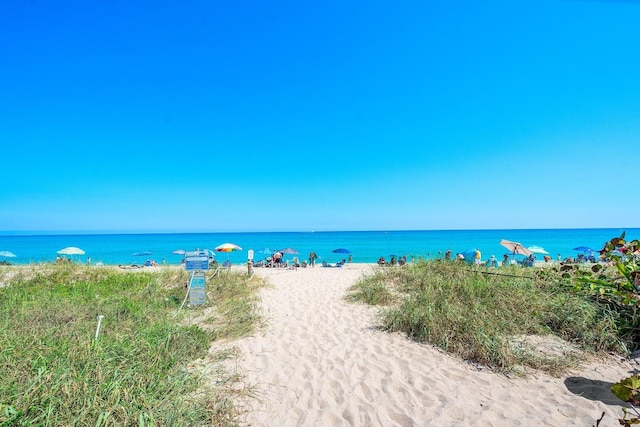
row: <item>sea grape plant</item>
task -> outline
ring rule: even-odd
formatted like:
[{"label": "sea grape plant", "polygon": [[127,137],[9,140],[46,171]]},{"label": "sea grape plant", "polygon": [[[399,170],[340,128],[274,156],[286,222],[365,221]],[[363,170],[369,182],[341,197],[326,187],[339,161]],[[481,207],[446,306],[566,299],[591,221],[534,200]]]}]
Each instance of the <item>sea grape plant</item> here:
[{"label": "sea grape plant", "polygon": [[[607,268],[599,264],[594,265],[590,272],[581,272],[577,279],[577,285],[616,310],[620,315],[619,333],[637,349],[640,343],[640,317],[638,311],[640,304],[640,240],[626,241],[624,231],[620,237],[613,238],[604,244],[600,251],[601,261],[608,266],[613,266],[616,274],[607,276]],[[630,403],[636,414],[631,415],[627,409],[623,408],[624,417],[619,420],[620,425],[627,427],[640,424],[640,414],[636,408],[640,403],[640,375],[634,375],[618,382],[611,387],[612,392],[623,401]]]}]

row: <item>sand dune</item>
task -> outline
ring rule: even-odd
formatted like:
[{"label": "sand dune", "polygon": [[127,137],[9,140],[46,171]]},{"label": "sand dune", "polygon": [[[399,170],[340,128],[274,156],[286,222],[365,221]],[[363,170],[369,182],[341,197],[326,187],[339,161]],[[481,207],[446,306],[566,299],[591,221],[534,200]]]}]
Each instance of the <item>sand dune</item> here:
[{"label": "sand dune", "polygon": [[617,399],[609,390],[610,385],[627,376],[638,365],[633,361],[618,361],[589,365],[561,379],[538,373],[526,379],[511,379],[459,360],[429,346],[411,342],[399,334],[390,334],[376,329],[376,308],[344,302],[343,298],[349,286],[375,266],[363,264],[348,264],[343,268],[310,268],[294,270],[256,269],[256,274],[267,278],[272,285],[261,292],[263,314],[268,323],[266,330],[235,342],[241,353],[238,368],[249,386],[255,386],[260,399],[247,402],[248,411],[243,418],[243,426],[449,426],[593,426],[602,413],[606,414],[601,426],[615,426],[622,413]]}]

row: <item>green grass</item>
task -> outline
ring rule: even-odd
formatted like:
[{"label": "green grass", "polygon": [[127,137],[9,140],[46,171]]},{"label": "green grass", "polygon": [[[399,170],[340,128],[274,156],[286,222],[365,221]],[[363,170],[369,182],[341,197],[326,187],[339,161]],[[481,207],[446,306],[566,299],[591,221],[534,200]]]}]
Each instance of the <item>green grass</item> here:
[{"label": "green grass", "polygon": [[[212,342],[218,339],[238,337],[250,332],[259,319],[255,312],[256,293],[261,283],[238,274],[228,273],[207,279],[208,303],[205,307],[180,309],[186,292],[187,274],[182,270],[168,269],[158,272],[123,272],[112,269],[71,265],[48,265],[22,269],[15,278],[16,269],[0,269],[0,282],[12,284],[0,290],[0,426],[48,426],[71,425],[79,426],[178,425],[235,425],[237,413],[232,404],[235,391],[230,387],[237,378],[222,372],[208,352]],[[206,377],[189,367],[195,359],[208,359],[218,371],[216,385],[207,385]],[[95,339],[98,314],[103,316],[99,337]],[[192,320],[206,313],[207,318],[195,325]],[[219,354],[212,357],[222,359],[229,355]]]},{"label": "green grass", "polygon": [[350,291],[346,299],[381,305],[380,322],[383,330],[400,331],[416,341],[431,344],[467,360],[482,364],[501,372],[522,373],[524,368],[532,368],[559,373],[577,364],[579,354],[569,346],[563,347],[558,355],[537,351],[533,343],[540,337],[558,337],[586,352],[625,352],[625,343],[617,336],[616,315],[586,296],[573,292],[561,275],[548,270],[512,267],[497,270],[438,260],[419,263],[403,268],[381,270],[357,283]]}]

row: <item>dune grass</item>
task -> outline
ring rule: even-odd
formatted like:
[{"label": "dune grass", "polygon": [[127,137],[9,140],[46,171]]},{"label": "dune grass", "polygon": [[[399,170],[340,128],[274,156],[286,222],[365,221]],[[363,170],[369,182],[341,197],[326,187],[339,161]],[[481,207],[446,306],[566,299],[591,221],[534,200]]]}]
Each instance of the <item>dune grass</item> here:
[{"label": "dune grass", "polygon": [[470,266],[462,263],[433,260],[401,268],[382,269],[362,280],[351,288],[346,299],[381,305],[380,320],[382,329],[401,332],[417,341],[434,345],[445,351],[504,373],[523,373],[525,368],[534,368],[558,374],[578,363],[580,352],[625,352],[625,343],[617,336],[616,315],[585,295],[574,292],[562,277],[548,269],[509,267],[497,270]]},{"label": "dune grass", "polygon": [[[11,284],[0,289],[0,425],[5,426],[102,426],[235,425],[236,410],[233,406],[233,377],[220,372],[214,385],[209,384],[202,372],[189,368],[195,359],[208,359],[208,371],[217,370],[215,359],[225,359],[226,354],[210,355],[209,349],[213,341],[240,336],[249,332],[259,319],[255,312],[256,292],[261,283],[239,274],[229,273],[207,279],[208,305],[196,308],[180,308],[186,294],[187,273],[178,269],[163,269],[158,272],[124,272],[113,269],[72,265],[34,266],[17,270],[1,267],[0,283]],[[189,320],[206,312],[205,327]],[[98,315],[103,316],[99,337],[95,339]]]}]

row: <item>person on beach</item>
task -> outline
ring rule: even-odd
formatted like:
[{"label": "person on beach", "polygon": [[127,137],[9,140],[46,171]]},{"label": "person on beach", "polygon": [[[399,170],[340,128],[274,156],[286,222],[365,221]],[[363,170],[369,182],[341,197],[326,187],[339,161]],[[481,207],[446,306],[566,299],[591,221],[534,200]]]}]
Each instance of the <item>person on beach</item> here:
[{"label": "person on beach", "polygon": [[481,264],[481,253],[479,249],[476,249],[475,252],[475,264]]},{"label": "person on beach", "polygon": [[447,250],[445,253],[445,260],[450,261],[451,259],[451,255],[452,251],[451,250]]},{"label": "person on beach", "polygon": [[273,256],[274,261],[276,265],[276,267],[280,267],[282,262],[283,255],[281,252],[277,251],[276,251]]},{"label": "person on beach", "polygon": [[508,264],[508,254],[504,254],[503,258],[503,262],[502,264],[503,266],[507,266]]},{"label": "person on beach", "polygon": [[492,255],[487,263],[488,268],[489,267],[493,267],[496,268],[498,267],[497,260],[495,256],[496,255]]},{"label": "person on beach", "polygon": [[535,261],[535,255],[533,254],[531,254],[526,260],[524,264],[525,266],[529,266],[530,267],[534,265]]},{"label": "person on beach", "polygon": [[316,253],[313,251],[311,251],[309,255],[309,265],[310,263],[311,267],[315,267],[315,265],[317,257]]}]

